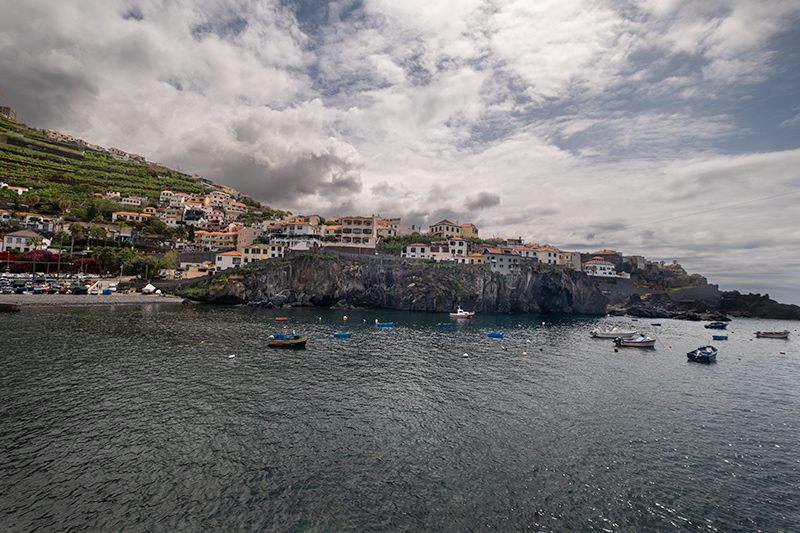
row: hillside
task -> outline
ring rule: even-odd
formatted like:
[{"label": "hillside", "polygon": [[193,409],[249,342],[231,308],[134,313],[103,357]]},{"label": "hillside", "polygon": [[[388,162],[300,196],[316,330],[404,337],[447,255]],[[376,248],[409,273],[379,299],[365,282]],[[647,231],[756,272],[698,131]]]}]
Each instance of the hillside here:
[{"label": "hillside", "polygon": [[[206,193],[209,189],[187,174],[157,166],[131,161],[119,160],[107,153],[89,149],[83,150],[77,144],[53,141],[40,131],[0,116],[0,180],[10,185],[31,189],[22,200],[27,207],[43,214],[61,213],[66,207],[83,204],[96,192],[116,191],[123,196],[147,197],[152,201],[157,201],[162,190],[190,193]],[[2,189],[0,196],[8,201],[18,200],[18,196],[14,192]]]}]

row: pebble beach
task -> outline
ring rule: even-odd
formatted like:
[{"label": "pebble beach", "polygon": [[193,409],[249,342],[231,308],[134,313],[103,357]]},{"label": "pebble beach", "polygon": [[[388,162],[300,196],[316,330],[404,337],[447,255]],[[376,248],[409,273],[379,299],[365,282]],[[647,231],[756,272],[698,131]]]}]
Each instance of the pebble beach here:
[{"label": "pebble beach", "polygon": [[81,295],[59,294],[0,294],[0,304],[20,304],[24,307],[29,306],[87,306],[110,305],[157,304],[179,304],[183,302],[183,298],[164,294],[147,294],[137,293],[133,294],[114,293],[107,295]]}]

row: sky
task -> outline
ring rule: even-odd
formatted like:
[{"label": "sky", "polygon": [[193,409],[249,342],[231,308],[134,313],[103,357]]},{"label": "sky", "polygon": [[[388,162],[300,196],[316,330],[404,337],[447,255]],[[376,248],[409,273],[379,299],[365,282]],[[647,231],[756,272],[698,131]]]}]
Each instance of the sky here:
[{"label": "sky", "polygon": [[403,0],[318,1],[302,0],[0,0],[0,89],[22,123],[72,134],[89,142],[133,152],[170,167],[227,184],[273,208],[300,214],[401,216],[405,225],[425,228],[443,219],[477,225],[481,237],[522,237],[526,242],[555,245],[563,250],[589,252],[605,249],[679,264],[726,290],[762,293],[784,303],[800,304],[800,8],[797,0]]}]

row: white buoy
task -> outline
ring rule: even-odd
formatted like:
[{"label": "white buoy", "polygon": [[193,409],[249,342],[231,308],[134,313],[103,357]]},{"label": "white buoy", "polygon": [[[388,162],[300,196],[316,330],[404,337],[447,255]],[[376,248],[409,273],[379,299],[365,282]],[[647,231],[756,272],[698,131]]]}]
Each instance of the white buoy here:
[{"label": "white buoy", "polygon": [[466,353],[464,353],[463,356],[464,358],[468,358],[470,356]]}]

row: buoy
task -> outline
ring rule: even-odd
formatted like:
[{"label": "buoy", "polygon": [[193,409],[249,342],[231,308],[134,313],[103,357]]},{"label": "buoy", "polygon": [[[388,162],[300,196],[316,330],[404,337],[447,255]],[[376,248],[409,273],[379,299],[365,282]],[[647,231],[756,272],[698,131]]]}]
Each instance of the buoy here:
[{"label": "buoy", "polygon": [[616,347],[614,347],[614,351],[617,352],[618,352],[618,348]]},{"label": "buoy", "polygon": [[346,320],[344,321],[348,320],[348,317],[347,316],[343,316],[343,320]]},{"label": "buoy", "polygon": [[229,358],[235,358],[235,354],[232,354],[227,357]]},{"label": "buoy", "polygon": [[527,356],[527,352],[523,352],[522,354],[523,356]]},{"label": "buoy", "polygon": [[506,351],[508,350],[507,346],[502,346],[502,348],[505,352]]},{"label": "buoy", "polygon": [[527,340],[526,343],[531,343],[531,341],[529,340]]},{"label": "buoy", "polygon": [[201,344],[205,343],[203,342],[205,341],[201,340]]},{"label": "buoy", "polygon": [[464,358],[468,358],[470,356],[466,353],[464,353],[463,356]]}]

